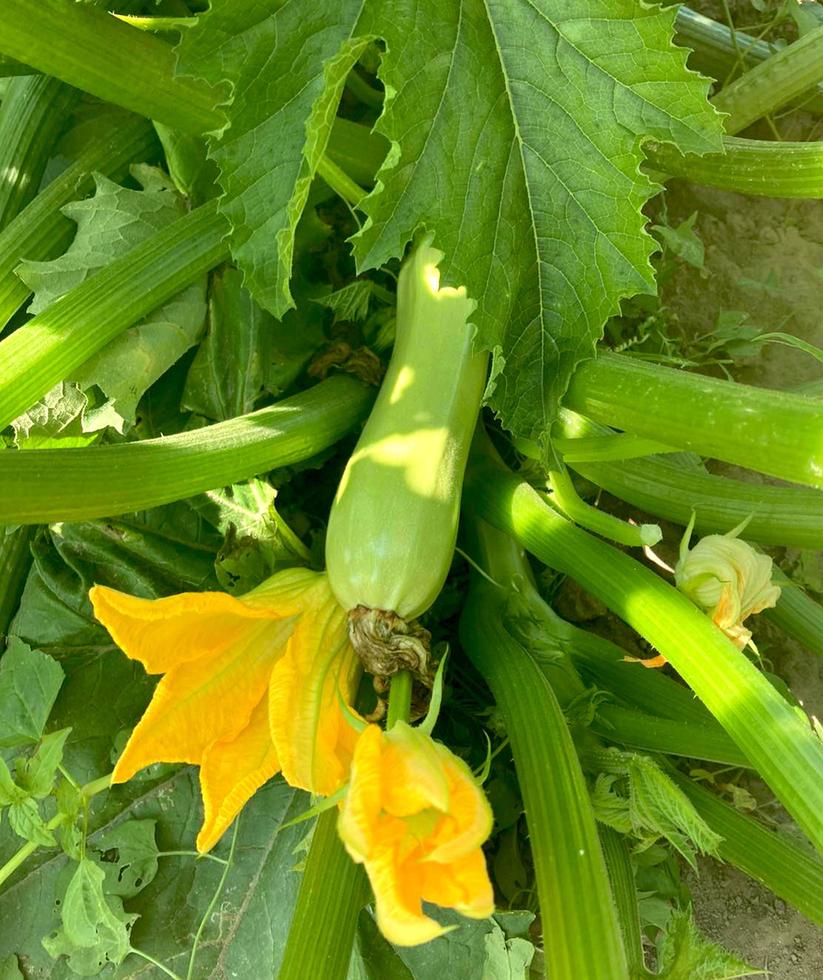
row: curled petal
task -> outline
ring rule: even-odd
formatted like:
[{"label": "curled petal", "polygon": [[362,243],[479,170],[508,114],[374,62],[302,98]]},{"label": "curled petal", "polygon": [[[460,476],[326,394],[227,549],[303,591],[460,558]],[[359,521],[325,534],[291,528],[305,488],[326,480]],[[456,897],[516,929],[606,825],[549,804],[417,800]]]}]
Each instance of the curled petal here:
[{"label": "curled petal", "polygon": [[248,724],[234,739],[215,742],[203,754],[200,772],[200,783],[204,806],[204,821],[197,838],[197,851],[206,852],[214,846],[247,802],[260,787],[279,771],[278,759],[270,738],[266,701],[263,697],[253,712]]},{"label": "curled petal", "polygon": [[276,747],[285,778],[291,785],[325,796],[335,793],[346,781],[358,733],[346,717],[340,703],[342,697],[349,705],[353,700],[361,670],[359,661],[348,639],[346,614],[337,603],[323,578],[305,599],[307,611],[298,621],[282,656],[272,670],[269,688],[269,714],[272,739]]}]

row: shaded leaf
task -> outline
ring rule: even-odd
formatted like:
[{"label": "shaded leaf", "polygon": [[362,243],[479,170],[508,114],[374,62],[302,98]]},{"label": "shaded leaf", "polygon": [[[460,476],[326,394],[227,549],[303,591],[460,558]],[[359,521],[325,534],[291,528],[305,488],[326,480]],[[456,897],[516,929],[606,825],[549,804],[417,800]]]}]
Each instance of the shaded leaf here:
[{"label": "shaded leaf", "polygon": [[155,878],[158,870],[158,850],[155,840],[156,819],[126,821],[104,831],[95,839],[94,850],[106,877],[104,888],[105,893],[126,898],[135,896]]},{"label": "shaded leaf", "polygon": [[120,964],[129,952],[129,930],[137,916],[124,913],[120,899],[107,897],[103,889],[106,874],[90,859],[81,859],[66,891],[61,913],[62,928],[42,941],[46,950],[52,957],[67,956],[70,968],[81,976],[98,976],[107,964]]},{"label": "shaded leaf", "polygon": [[58,663],[40,650],[32,649],[18,638],[11,636],[8,641],[8,646],[0,661],[0,748],[14,746],[36,741],[40,738],[63,680],[63,671]]},{"label": "shaded leaf", "polygon": [[48,828],[39,811],[36,801],[31,796],[20,801],[12,803],[9,807],[8,812],[9,825],[16,835],[26,841],[45,847],[53,847],[56,842],[54,835]]},{"label": "shaded leaf", "polygon": [[57,771],[63,757],[64,747],[71,728],[64,728],[43,737],[35,752],[29,757],[19,757],[16,761],[17,784],[35,799],[43,799],[51,793]]},{"label": "shaded leaf", "polygon": [[[94,433],[111,426],[121,433],[133,424],[139,397],[197,340],[205,318],[205,278],[178,294],[140,323],[124,331],[13,423],[17,445],[30,448],[52,444],[78,445],[83,434]],[[65,205],[63,212],[78,224],[73,243],[62,256],[45,262],[23,261],[16,273],[35,292],[29,311],[37,314],[113,260],[170,224],[184,212],[184,204],[161,171],[143,165],[132,168],[145,190],[129,190],[98,174],[94,197]]]}]

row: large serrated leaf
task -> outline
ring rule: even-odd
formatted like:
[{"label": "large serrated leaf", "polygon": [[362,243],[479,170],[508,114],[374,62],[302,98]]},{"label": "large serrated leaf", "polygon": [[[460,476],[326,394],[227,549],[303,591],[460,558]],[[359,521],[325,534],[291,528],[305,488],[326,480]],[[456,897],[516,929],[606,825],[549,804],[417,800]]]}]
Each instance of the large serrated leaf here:
[{"label": "large serrated leaf", "polygon": [[361,204],[369,219],[354,245],[359,268],[373,268],[400,254],[417,229],[427,227],[446,256],[440,267],[445,284],[465,284],[477,302],[478,345],[497,352],[489,400],[510,429],[542,441],[576,363],[590,354],[621,297],[655,288],[649,257],[654,248],[640,209],[656,188],[641,171],[643,138],[672,142],[693,154],[720,150],[720,119],[706,101],[706,81],[685,68],[685,52],[672,45],[674,12],[629,0],[575,0],[559,5],[548,0],[388,0],[304,5],[286,0],[264,14],[254,1],[213,0],[212,9],[182,41],[181,69],[217,81],[229,77],[236,87],[227,130],[213,152],[222,169],[223,208],[233,224],[233,251],[257,300],[279,315],[288,306],[293,230],[326,139],[343,78],[365,39],[381,38],[387,47],[380,74],[387,91],[387,107],[377,126],[393,144],[373,193]]},{"label": "large serrated leaf", "polygon": [[254,0],[213,0],[209,11],[199,19],[197,27],[185,33],[179,49],[179,71],[218,81],[231,80],[235,95],[228,111],[229,126],[214,143],[212,154],[220,169],[220,182],[225,193],[220,206],[232,223],[232,254],[246,274],[246,282],[258,302],[280,318],[293,304],[289,285],[294,247],[294,234],[331,129],[345,77],[370,39],[353,35],[365,0],[325,0],[307,5],[299,0],[286,0],[262,5]]}]

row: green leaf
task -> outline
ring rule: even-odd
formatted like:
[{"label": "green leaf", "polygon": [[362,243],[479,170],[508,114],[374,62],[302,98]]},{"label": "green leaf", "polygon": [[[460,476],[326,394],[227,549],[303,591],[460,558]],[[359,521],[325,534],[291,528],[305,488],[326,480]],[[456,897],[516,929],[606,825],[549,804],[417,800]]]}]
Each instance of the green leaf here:
[{"label": "green leaf", "polygon": [[436,246],[447,254],[440,268],[446,284],[464,283],[479,305],[475,316],[480,346],[497,350],[497,380],[490,400],[508,427],[528,437],[543,438],[576,363],[592,353],[606,318],[617,310],[620,297],[654,290],[649,257],[655,243],[646,235],[641,207],[655,189],[639,172],[642,138],[655,135],[702,154],[720,147],[720,120],[706,102],[706,82],[685,69],[685,52],[671,45],[674,11],[626,0],[574,0],[559,7],[548,0],[497,0],[411,4],[397,0],[372,7],[360,29],[384,36],[388,48],[380,75],[391,98],[377,128],[395,144],[378,176],[377,190],[362,205],[370,219],[355,245],[360,268],[374,267],[399,254],[418,226],[434,231]]},{"label": "green leaf", "polygon": [[318,297],[315,302],[333,311],[336,320],[357,322],[367,319],[371,299],[375,292],[376,287],[375,283],[367,279],[357,279],[351,283],[325,296]]},{"label": "green leaf", "polygon": [[66,891],[61,914],[62,928],[42,941],[45,948],[52,957],[67,956],[70,968],[81,976],[98,976],[107,964],[120,964],[128,954],[130,929],[137,916],[124,914],[121,901],[105,896],[103,889],[106,875],[92,860],[83,859],[79,863]]},{"label": "green leaf", "polygon": [[233,594],[243,594],[279,569],[309,562],[309,552],[275,509],[276,491],[265,481],[255,479],[239,484],[205,494],[201,503],[194,504],[206,518],[226,536],[215,562],[215,570],[220,587]]},{"label": "green leaf", "polygon": [[[133,424],[139,397],[198,339],[205,317],[205,278],[185,289],[138,324],[123,332],[14,422],[17,444],[28,449],[55,443],[46,440],[49,435],[59,445],[78,445],[82,433],[94,433],[111,426],[121,433]],[[77,223],[77,234],[67,251],[55,260],[21,263],[16,272],[35,294],[29,311],[37,314],[113,260],[169,225],[184,212],[183,203],[161,171],[142,165],[131,168],[145,190],[127,189],[102,176],[96,175],[96,193],[92,198],[65,205],[62,212]]]},{"label": "green leaf", "polygon": [[195,27],[185,32],[178,50],[180,72],[218,81],[229,79],[234,85],[234,98],[227,110],[229,124],[215,141],[211,152],[220,169],[220,182],[225,194],[219,206],[233,224],[232,254],[246,274],[246,283],[259,303],[279,317],[293,305],[289,284],[292,268],[296,227],[307,201],[309,189],[327,142],[347,73],[371,40],[368,36],[353,37],[364,0],[327,0],[309,5],[289,0],[262,9],[252,0],[213,0],[208,12],[200,16]]},{"label": "green leaf", "polygon": [[158,850],[155,840],[156,819],[129,820],[103,832],[94,842],[94,849],[106,876],[104,888],[106,894],[128,898],[137,895],[155,878],[158,870]]},{"label": "green leaf", "polygon": [[40,738],[63,680],[63,671],[58,663],[45,653],[32,649],[18,638],[10,636],[7,649],[0,662],[0,748],[10,747],[36,741]]},{"label": "green leaf", "polygon": [[597,819],[620,832],[636,836],[641,849],[647,848],[661,837],[667,839],[692,867],[696,867],[696,851],[716,856],[721,839],[704,821],[688,798],[651,757],[610,748],[599,754],[609,770],[597,777],[592,793],[592,803]]},{"label": "green leaf", "polygon": [[666,930],[657,948],[659,973],[655,974],[662,980],[728,980],[755,975],[764,975],[766,971],[753,967],[720,946],[703,938],[696,929],[690,909],[673,909]]},{"label": "green leaf", "polygon": [[19,968],[17,957],[12,954],[0,962],[0,980],[26,980]]},{"label": "green leaf", "polygon": [[64,728],[43,737],[34,754],[27,758],[20,757],[16,760],[17,780],[19,786],[36,799],[43,799],[51,793],[58,768],[62,761],[65,744],[71,728]]},{"label": "green leaf", "polygon": [[42,847],[53,847],[56,842],[54,835],[48,828],[39,811],[36,801],[31,796],[10,805],[8,811],[9,824],[14,833],[25,840]]},{"label": "green leaf", "polygon": [[25,797],[25,793],[16,785],[9,770],[8,766],[2,756],[0,756],[0,807],[9,805],[20,801]]},{"label": "green leaf", "polygon": [[694,229],[698,214],[697,210],[675,228],[664,225],[652,225],[653,229],[671,253],[678,257],[696,269],[703,269],[704,265],[705,251],[703,241]]}]

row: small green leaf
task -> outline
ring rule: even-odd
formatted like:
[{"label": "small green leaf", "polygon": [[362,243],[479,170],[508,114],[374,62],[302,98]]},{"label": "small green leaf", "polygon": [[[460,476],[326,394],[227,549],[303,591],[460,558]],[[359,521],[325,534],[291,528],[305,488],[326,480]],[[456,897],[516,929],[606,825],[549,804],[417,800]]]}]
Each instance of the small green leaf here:
[{"label": "small green leaf", "polygon": [[691,216],[682,222],[675,228],[664,225],[653,225],[652,228],[668,249],[672,253],[696,269],[702,269],[704,265],[705,251],[702,240],[693,228],[699,213],[695,211]]},{"label": "small green leaf", "polygon": [[17,957],[13,954],[0,961],[0,980],[25,980],[24,976],[20,970]]},{"label": "small green leaf", "polygon": [[0,748],[15,746],[36,741],[40,738],[63,680],[63,671],[58,663],[45,653],[32,649],[18,638],[11,636],[8,641],[7,650],[0,660]]},{"label": "small green leaf", "polygon": [[25,792],[20,789],[15,783],[4,759],[0,755],[0,807],[9,805],[20,801],[25,798]]},{"label": "small green leaf", "polygon": [[18,802],[12,803],[8,811],[9,823],[15,834],[27,841],[43,847],[53,847],[56,843],[55,837],[46,825],[39,811],[36,801],[30,796]]},{"label": "small green leaf", "polygon": [[16,760],[17,782],[28,794],[37,799],[42,799],[51,793],[58,768],[62,760],[65,743],[72,728],[64,728],[43,737],[34,754],[27,758],[20,757]]},{"label": "small green leaf", "polygon": [[690,908],[673,910],[666,930],[657,947],[659,972],[655,975],[661,980],[728,980],[755,975],[764,975],[766,971],[748,965],[737,956],[718,945],[703,938],[696,929]]},{"label": "small green leaf", "polygon": [[375,284],[367,279],[358,279],[340,289],[321,297],[315,298],[315,302],[333,311],[336,320],[359,322],[367,318],[371,299],[375,291]]},{"label": "small green leaf", "polygon": [[83,976],[98,976],[108,963],[119,965],[129,952],[129,931],[137,916],[124,913],[121,901],[115,897],[109,898],[104,893],[105,874],[92,860],[84,859],[79,862],[67,889],[61,912],[62,928],[42,941],[51,957],[67,956],[69,968]]},{"label": "small green leaf", "polygon": [[130,820],[104,832],[94,841],[94,848],[106,878],[104,890],[107,895],[116,895],[126,898],[135,896],[155,878],[158,868],[158,851],[155,839],[156,819]]}]

